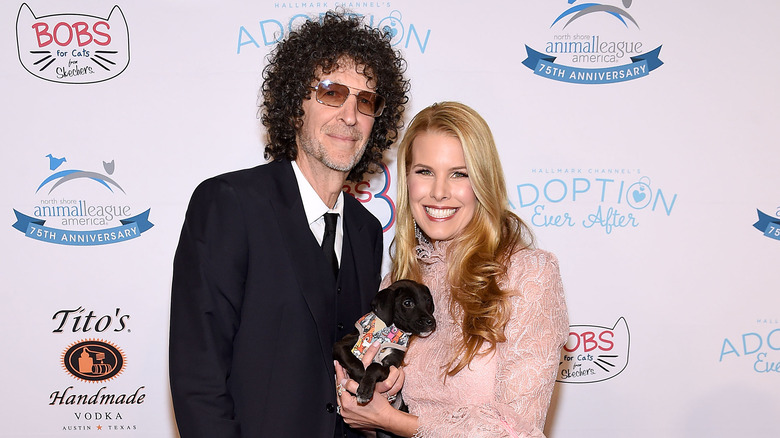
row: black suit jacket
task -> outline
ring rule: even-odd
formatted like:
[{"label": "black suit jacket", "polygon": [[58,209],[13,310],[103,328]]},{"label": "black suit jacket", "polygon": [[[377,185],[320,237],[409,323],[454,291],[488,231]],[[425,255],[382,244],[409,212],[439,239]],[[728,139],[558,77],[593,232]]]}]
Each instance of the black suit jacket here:
[{"label": "black suit jacket", "polygon": [[334,342],[353,329],[354,321],[368,311],[371,299],[379,288],[382,251],[382,231],[378,220],[350,196],[344,196],[344,240],[339,278],[335,280],[309,227],[291,164],[285,160],[276,162],[211,178],[199,185],[192,196],[175,256],[171,306],[170,347],[170,382],[177,423],[182,437],[232,438],[237,437],[323,437],[354,436],[335,413],[336,402],[332,350]]}]

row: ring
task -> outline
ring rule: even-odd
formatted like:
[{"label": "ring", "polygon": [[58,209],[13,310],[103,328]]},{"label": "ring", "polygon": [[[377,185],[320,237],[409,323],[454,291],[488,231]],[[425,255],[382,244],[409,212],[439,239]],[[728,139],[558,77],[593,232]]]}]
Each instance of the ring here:
[{"label": "ring", "polygon": [[341,415],[341,407],[340,405],[336,407],[336,413],[337,415]]},{"label": "ring", "polygon": [[388,402],[391,403],[395,402],[397,397],[397,395],[391,395],[387,397]]},{"label": "ring", "polygon": [[339,397],[342,395],[344,389],[343,385],[339,384],[337,387],[337,393]]}]

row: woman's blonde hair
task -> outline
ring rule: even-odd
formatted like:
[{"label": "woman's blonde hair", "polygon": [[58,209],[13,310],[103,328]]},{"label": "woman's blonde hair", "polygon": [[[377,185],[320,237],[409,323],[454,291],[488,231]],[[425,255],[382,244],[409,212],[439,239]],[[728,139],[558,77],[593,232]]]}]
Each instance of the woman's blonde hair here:
[{"label": "woman's blonde hair", "polygon": [[422,280],[416,251],[417,239],[409,201],[407,178],[412,162],[412,150],[415,137],[426,132],[439,133],[457,138],[462,146],[470,182],[477,200],[474,217],[448,248],[448,277],[452,293],[452,304],[458,304],[463,310],[462,330],[463,340],[453,357],[446,375],[454,375],[467,366],[487,342],[489,346],[485,353],[493,352],[497,344],[505,341],[504,329],[510,317],[507,294],[499,288],[498,281],[505,274],[507,260],[514,252],[533,246],[533,236],[524,222],[508,209],[509,205],[504,178],[497,149],[490,128],[482,117],[470,107],[458,102],[440,102],[425,108],[413,118],[399,146],[397,158],[398,170],[397,219],[392,250],[392,280],[407,279]]}]

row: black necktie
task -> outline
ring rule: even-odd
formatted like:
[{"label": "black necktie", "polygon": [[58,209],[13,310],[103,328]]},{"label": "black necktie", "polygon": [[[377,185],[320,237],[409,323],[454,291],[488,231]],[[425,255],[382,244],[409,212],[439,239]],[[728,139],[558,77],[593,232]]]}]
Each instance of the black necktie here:
[{"label": "black necktie", "polygon": [[331,266],[334,274],[334,278],[338,278],[338,274],[339,266],[335,251],[335,247],[336,227],[339,215],[336,213],[324,213],[325,227],[325,231],[321,247],[322,248],[327,261]]}]

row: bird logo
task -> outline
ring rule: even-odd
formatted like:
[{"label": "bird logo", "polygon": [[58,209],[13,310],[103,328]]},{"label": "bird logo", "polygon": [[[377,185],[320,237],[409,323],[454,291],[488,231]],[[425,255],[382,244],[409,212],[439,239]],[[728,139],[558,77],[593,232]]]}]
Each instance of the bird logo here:
[{"label": "bird logo", "polygon": [[52,154],[45,155],[50,159],[50,170],[55,170],[60,167],[63,163],[67,161],[65,157],[59,158],[54,157]]}]

